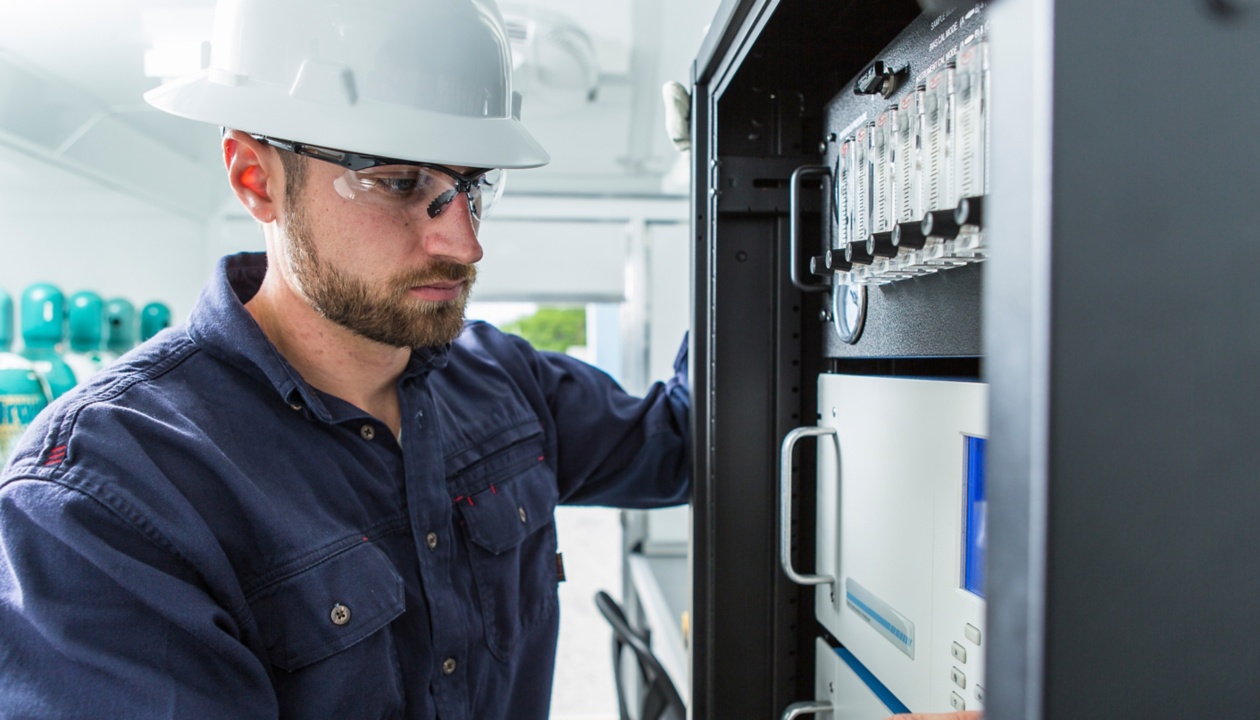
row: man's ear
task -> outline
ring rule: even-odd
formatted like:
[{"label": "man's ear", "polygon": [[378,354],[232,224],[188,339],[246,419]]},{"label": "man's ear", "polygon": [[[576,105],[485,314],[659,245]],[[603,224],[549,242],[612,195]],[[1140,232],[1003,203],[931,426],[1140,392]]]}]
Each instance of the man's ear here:
[{"label": "man's ear", "polygon": [[230,185],[235,195],[255,219],[264,223],[272,222],[277,218],[283,197],[284,180],[280,162],[275,150],[241,131],[229,130],[223,136],[222,145],[223,155]]}]

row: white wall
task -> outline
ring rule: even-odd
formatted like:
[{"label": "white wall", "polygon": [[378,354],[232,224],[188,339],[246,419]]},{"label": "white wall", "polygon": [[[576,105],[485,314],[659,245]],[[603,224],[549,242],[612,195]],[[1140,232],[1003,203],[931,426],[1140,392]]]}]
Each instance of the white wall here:
[{"label": "white wall", "polygon": [[542,295],[568,302],[620,302],[623,356],[620,380],[629,392],[642,393],[652,380],[669,377],[680,338],[689,324],[690,286],[689,202],[685,199],[641,199],[585,198],[507,195],[481,230],[486,254],[479,273],[477,299],[519,299],[522,282]]},{"label": "white wall", "polygon": [[508,220],[485,221],[479,236],[485,255],[479,264],[474,296],[477,301],[584,302],[619,302],[625,298],[624,265],[630,238],[625,222],[594,220]]},{"label": "white wall", "polygon": [[691,321],[691,284],[692,280],[690,230],[687,222],[659,223],[647,225],[649,273],[647,290],[648,314],[648,372],[650,378],[665,378],[672,374],[674,361],[682,338]]},{"label": "white wall", "polygon": [[171,309],[174,320],[184,319],[213,267],[204,260],[207,235],[203,224],[163,210],[102,187],[60,169],[43,166],[0,146],[0,241],[0,285],[12,295],[17,306],[23,289],[35,282],[51,282],[68,296],[81,290],[92,290],[107,298],[123,296],[138,308],[151,301],[165,302]]}]

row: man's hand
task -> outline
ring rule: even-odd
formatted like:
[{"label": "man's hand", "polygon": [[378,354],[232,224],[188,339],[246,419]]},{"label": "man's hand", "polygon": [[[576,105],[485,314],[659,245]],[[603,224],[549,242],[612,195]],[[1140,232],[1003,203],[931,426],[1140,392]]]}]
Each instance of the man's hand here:
[{"label": "man's hand", "polygon": [[965,711],[963,712],[935,713],[909,714],[899,714],[887,720],[982,720],[982,713],[979,711]]}]

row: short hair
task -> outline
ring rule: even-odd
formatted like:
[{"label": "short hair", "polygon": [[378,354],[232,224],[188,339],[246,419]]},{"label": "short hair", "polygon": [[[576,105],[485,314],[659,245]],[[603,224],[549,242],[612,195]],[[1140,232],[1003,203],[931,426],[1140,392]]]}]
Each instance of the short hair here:
[{"label": "short hair", "polygon": [[277,148],[280,160],[285,173],[285,195],[287,204],[289,198],[296,197],[303,187],[306,179],[306,158],[286,150]]}]

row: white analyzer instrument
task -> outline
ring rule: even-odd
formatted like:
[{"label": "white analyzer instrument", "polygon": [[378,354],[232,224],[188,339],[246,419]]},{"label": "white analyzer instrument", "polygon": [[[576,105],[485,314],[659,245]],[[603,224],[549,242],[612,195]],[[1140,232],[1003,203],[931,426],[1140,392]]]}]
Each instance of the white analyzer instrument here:
[{"label": "white analyzer instrument", "polygon": [[796,438],[816,435],[818,460],[816,575],[799,575],[785,563],[790,575],[816,585],[815,617],[840,646],[818,641],[817,702],[827,705],[835,720],[879,720],[893,713],[981,709],[984,702],[984,557],[986,549],[984,459],[987,434],[987,386],[980,382],[826,374],[819,376],[819,424],[785,440],[783,454],[789,461]]}]

